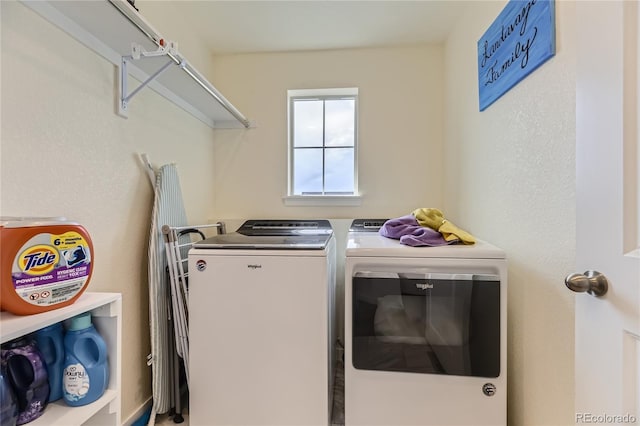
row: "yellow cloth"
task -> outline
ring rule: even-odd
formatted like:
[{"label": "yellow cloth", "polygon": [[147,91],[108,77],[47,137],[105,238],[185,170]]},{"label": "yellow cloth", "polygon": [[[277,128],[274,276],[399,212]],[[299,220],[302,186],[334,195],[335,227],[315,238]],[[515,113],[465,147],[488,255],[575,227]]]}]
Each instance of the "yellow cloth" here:
[{"label": "yellow cloth", "polygon": [[446,219],[441,211],[435,208],[421,208],[413,211],[412,213],[415,217],[418,223],[422,226],[428,227],[441,233],[446,241],[450,241],[458,239],[465,244],[474,244],[476,240],[472,235],[456,226],[456,225]]}]

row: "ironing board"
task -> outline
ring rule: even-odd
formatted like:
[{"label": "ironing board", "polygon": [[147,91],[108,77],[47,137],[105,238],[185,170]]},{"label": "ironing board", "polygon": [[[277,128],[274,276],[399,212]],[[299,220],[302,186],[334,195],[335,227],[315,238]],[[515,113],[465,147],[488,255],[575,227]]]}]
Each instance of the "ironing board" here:
[{"label": "ironing board", "polygon": [[[163,225],[179,226],[186,225],[187,221],[176,165],[168,164],[160,167],[155,176],[155,198],[152,212],[148,258],[150,334],[151,342],[151,352],[148,358],[148,364],[152,366],[152,390],[153,404],[149,424],[155,424],[155,415],[169,411],[173,403],[180,398],[177,384],[175,379],[177,366],[173,331],[170,322],[170,282],[167,273],[167,260],[162,229]],[[147,161],[148,170],[151,176],[153,169]]]}]

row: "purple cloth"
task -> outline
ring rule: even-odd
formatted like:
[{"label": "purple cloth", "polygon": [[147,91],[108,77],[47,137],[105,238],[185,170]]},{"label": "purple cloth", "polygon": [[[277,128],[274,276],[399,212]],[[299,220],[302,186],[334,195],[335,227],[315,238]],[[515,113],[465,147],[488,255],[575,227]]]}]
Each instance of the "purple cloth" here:
[{"label": "purple cloth", "polygon": [[379,230],[380,235],[386,237],[400,240],[401,244],[407,245],[415,247],[422,246],[439,246],[457,243],[459,240],[446,241],[442,234],[430,228],[421,226],[413,215],[409,214],[398,218],[387,220]]},{"label": "purple cloth", "polygon": [[379,234],[386,237],[396,239],[400,239],[401,236],[409,234],[414,230],[421,227],[414,216],[412,214],[401,217],[387,220],[379,230]]}]

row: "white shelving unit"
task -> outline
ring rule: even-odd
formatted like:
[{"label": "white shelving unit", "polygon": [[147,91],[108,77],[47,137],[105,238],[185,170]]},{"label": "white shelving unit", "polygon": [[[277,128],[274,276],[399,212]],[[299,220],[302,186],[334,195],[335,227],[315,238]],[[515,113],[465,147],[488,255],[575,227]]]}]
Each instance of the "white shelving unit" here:
[{"label": "white shelving unit", "polygon": [[88,425],[98,425],[121,426],[121,362],[122,310],[120,293],[97,293],[85,292],[76,302],[69,306],[34,315],[17,316],[7,312],[0,312],[0,343],[4,343],[35,331],[47,326],[67,319],[84,312],[91,312],[93,324],[104,339],[108,349],[108,356],[110,372],[109,384],[106,391],[100,399],[90,404],[79,407],[70,407],[61,400],[48,404],[43,415],[28,424],[35,426],[47,426],[54,425],[65,426]]},{"label": "white shelving unit", "polygon": [[247,128],[255,126],[227,100],[224,96],[176,50],[163,55],[133,59],[132,43],[147,52],[159,51],[162,39],[168,44],[171,40],[164,37],[134,8],[125,0],[64,1],[54,0],[21,0],[22,3],[121,69],[120,88],[125,87],[125,94],[120,89],[117,94],[120,115],[126,116],[129,107],[135,108],[135,98],[124,101],[135,89],[126,91],[129,74],[141,82],[145,82],[152,76],[162,69],[160,74],[152,78],[148,86],[186,111],[213,128]]}]

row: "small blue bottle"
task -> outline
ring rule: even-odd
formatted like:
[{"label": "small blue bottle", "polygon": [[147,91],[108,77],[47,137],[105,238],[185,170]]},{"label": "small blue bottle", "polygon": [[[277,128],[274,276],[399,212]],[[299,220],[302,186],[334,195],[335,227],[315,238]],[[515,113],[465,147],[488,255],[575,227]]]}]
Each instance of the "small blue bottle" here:
[{"label": "small blue bottle", "polygon": [[64,333],[62,323],[57,323],[36,331],[35,337],[38,348],[44,358],[47,368],[49,380],[50,392],[48,402],[52,402],[62,398],[62,376],[64,365],[64,348],[63,343]]},{"label": "small blue bottle", "polygon": [[89,404],[100,398],[107,388],[109,379],[109,372],[106,343],[92,324],[90,313],[84,313],[72,318],[64,338],[65,357],[62,382],[63,396],[65,403],[71,406],[80,406]]}]

